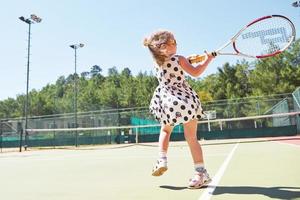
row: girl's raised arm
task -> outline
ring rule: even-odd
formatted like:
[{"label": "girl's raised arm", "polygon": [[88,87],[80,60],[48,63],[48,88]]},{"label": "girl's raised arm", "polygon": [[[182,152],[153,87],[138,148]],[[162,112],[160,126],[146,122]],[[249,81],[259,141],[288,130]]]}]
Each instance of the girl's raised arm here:
[{"label": "girl's raised arm", "polygon": [[185,57],[181,56],[179,56],[179,63],[183,69],[183,70],[189,74],[194,77],[197,77],[201,75],[207,67],[210,62],[211,62],[214,57],[213,55],[206,53],[207,57],[207,58],[204,63],[199,64],[195,67],[191,64],[189,62]]}]

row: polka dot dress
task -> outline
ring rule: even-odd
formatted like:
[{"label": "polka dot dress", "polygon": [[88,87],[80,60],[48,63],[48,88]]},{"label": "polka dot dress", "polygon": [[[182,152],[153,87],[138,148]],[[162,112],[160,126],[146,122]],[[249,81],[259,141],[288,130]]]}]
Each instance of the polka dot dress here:
[{"label": "polka dot dress", "polygon": [[186,123],[193,119],[199,119],[204,116],[199,98],[196,92],[191,88],[187,82],[184,77],[184,73],[179,63],[177,56],[173,56],[162,65],[160,66],[156,66],[157,77],[159,81],[159,86],[155,90],[152,98],[150,104],[150,111],[161,124],[168,124],[174,126],[182,123]]}]

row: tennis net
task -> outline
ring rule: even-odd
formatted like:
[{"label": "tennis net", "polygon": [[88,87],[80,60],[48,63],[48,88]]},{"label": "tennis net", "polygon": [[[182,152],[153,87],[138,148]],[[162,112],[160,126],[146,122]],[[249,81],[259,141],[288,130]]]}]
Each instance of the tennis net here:
[{"label": "tennis net", "polygon": [[[160,124],[149,124],[147,125],[120,126],[100,127],[88,127],[53,129],[27,129],[29,136],[28,147],[42,146],[71,146],[76,144],[81,145],[111,144],[157,142],[159,136],[160,128]],[[300,110],[299,112],[282,113],[247,117],[243,117],[227,119],[218,119],[199,121],[197,134],[199,139],[218,139],[241,138],[266,137],[279,136],[291,136],[297,134],[297,118],[300,114]],[[180,126],[171,134],[171,141],[179,141],[184,140],[183,128]]]}]

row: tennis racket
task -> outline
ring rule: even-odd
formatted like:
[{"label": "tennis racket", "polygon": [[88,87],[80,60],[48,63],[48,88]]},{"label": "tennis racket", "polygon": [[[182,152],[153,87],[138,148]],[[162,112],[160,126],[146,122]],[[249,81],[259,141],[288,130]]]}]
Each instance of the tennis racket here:
[{"label": "tennis racket", "polygon": [[[271,15],[262,17],[253,21],[244,27],[226,43],[218,49],[210,53],[215,56],[218,55],[231,55],[242,56],[252,58],[264,58],[274,56],[282,52],[288,48],[295,39],[296,33],[294,25],[287,17],[280,15]],[[192,55],[187,58],[190,63],[195,63],[204,61],[206,59],[206,55]],[[223,50],[232,44],[232,50],[227,52]]]}]

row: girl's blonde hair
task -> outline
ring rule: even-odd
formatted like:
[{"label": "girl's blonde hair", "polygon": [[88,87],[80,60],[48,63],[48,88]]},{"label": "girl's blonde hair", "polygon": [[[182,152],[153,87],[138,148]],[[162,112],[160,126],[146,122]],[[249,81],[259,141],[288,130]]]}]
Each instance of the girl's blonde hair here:
[{"label": "girl's blonde hair", "polygon": [[149,37],[145,38],[143,42],[144,46],[148,47],[148,48],[152,54],[153,58],[154,58],[158,65],[162,65],[165,61],[167,57],[161,50],[160,47],[162,44],[166,44],[169,40],[173,39],[174,41],[174,35],[169,31],[164,30],[160,30],[151,34]]}]

